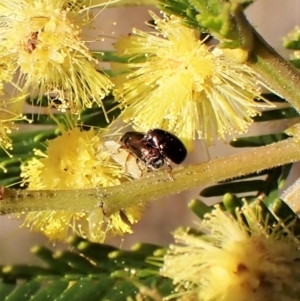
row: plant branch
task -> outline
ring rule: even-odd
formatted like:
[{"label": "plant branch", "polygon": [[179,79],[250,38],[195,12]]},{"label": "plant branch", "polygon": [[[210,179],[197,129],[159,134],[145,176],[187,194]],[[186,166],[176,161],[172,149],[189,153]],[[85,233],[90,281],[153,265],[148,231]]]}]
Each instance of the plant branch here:
[{"label": "plant branch", "polygon": [[92,7],[94,5],[100,6],[99,5],[107,4],[109,8],[117,8],[127,6],[154,6],[157,4],[157,0],[115,0],[94,0],[90,3],[92,3]]},{"label": "plant branch", "polygon": [[250,67],[278,94],[283,98],[290,102],[293,107],[300,113],[300,72],[296,68],[281,57],[273,48],[269,46],[259,34],[253,29],[253,48],[249,58],[246,63]]},{"label": "plant branch", "polygon": [[42,211],[49,210],[57,210],[88,211],[97,208],[103,208],[104,212],[109,215],[124,208],[136,206],[141,206],[152,200],[194,188],[198,186],[214,183],[255,172],[260,170],[282,165],[300,160],[300,152],[299,141],[295,138],[290,138],[283,141],[230,156],[213,160],[209,162],[188,166],[176,168],[172,171],[173,181],[169,180],[168,171],[162,171],[153,173],[149,176],[140,180],[127,183],[122,185],[104,188],[81,190],[65,190],[51,191],[47,190],[43,191],[15,190],[2,187],[0,206],[0,212],[4,214],[16,212]]}]

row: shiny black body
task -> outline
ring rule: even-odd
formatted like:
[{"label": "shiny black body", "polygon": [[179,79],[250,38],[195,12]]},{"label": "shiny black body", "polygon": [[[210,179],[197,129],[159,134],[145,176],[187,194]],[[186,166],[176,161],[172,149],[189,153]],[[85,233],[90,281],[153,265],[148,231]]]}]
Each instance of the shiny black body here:
[{"label": "shiny black body", "polygon": [[166,163],[169,167],[168,159],[174,163],[179,164],[185,160],[187,153],[187,151],[183,143],[174,135],[166,131],[159,129],[154,129],[147,132],[148,133],[136,132],[128,132],[123,135],[121,139],[121,143],[135,156],[144,163],[148,167],[153,169],[157,169],[163,166]]}]

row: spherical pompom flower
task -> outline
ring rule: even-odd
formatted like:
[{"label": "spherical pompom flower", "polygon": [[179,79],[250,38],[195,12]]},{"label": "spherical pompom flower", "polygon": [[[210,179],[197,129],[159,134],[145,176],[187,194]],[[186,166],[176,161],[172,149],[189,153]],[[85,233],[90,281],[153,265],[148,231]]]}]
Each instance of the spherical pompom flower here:
[{"label": "spherical pompom flower", "polygon": [[102,73],[98,71],[98,61],[94,59],[81,35],[83,27],[92,22],[93,18],[90,12],[91,8],[89,2],[72,0],[42,0],[38,1],[28,0],[3,0],[0,4],[0,66],[9,61],[11,68],[18,78],[14,85],[18,93],[14,100],[22,102],[26,96],[41,98],[46,95],[50,106],[54,106],[62,111],[70,109],[72,113],[78,114],[83,108],[90,107],[95,103],[102,106],[102,98],[109,93],[112,86],[111,81]]},{"label": "spherical pompom flower", "polygon": [[267,226],[268,220],[262,218],[259,205],[251,206],[246,204],[237,214],[237,219],[217,207],[205,218],[202,229],[205,234],[208,230],[210,234],[197,235],[187,232],[180,231],[174,234],[178,244],[171,246],[164,260],[164,265],[161,272],[165,276],[172,278],[177,286],[179,295],[183,294],[197,296],[194,300],[209,301],[271,301],[298,300],[300,295],[300,286],[299,282],[300,272],[300,261],[299,240],[290,232],[282,229],[280,223],[271,226]]},{"label": "spherical pompom flower", "polygon": [[[83,131],[77,127],[67,130],[63,130],[61,136],[49,141],[46,154],[39,151],[35,154],[43,158],[34,158],[22,166],[22,172],[23,182],[27,184],[29,190],[45,190],[85,189],[118,185],[140,176],[132,167],[136,162],[135,158],[127,159],[128,154],[125,150],[119,149],[120,145],[113,141],[108,144],[105,140],[105,130],[95,130]],[[138,206],[121,209],[122,211],[107,216],[100,207],[90,211],[84,211],[78,212],[70,207],[70,210],[62,210],[54,211],[45,209],[45,211],[26,213],[25,221],[22,226],[28,227],[35,231],[43,232],[50,240],[65,240],[72,232],[76,234],[95,242],[103,242],[107,235],[119,235],[132,232],[131,225],[137,222],[140,218],[144,208]]]},{"label": "spherical pompom flower", "polygon": [[113,69],[116,73],[114,95],[124,110],[122,116],[126,122],[132,122],[134,127],[138,130],[146,131],[152,128],[161,128],[173,133],[181,139],[189,149],[193,149],[193,141],[197,136],[211,143],[216,136],[225,140],[226,134],[233,135],[246,132],[252,121],[251,117],[259,114],[259,108],[263,108],[270,104],[254,101],[260,95],[259,82],[255,73],[245,65],[234,63],[223,56],[220,49],[207,46],[204,42],[199,40],[199,32],[182,25],[181,19],[173,16],[166,16],[163,20],[151,12],[155,25],[155,31],[147,33],[137,29],[133,30],[132,34],[117,41],[115,45],[118,54],[130,58],[128,64],[112,64]]}]

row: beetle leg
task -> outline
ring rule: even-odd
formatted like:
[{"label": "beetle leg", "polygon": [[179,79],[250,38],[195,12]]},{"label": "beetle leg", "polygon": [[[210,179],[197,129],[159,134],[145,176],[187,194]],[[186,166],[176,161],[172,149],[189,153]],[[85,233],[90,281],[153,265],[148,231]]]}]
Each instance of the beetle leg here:
[{"label": "beetle leg", "polygon": [[136,162],[138,167],[141,172],[142,177],[143,175],[143,170],[140,165],[141,160],[138,158],[136,158]]},{"label": "beetle leg", "polygon": [[128,153],[126,158],[125,161],[125,168],[127,168],[127,164],[131,156],[132,157],[133,156],[132,153],[128,152],[128,148],[124,145],[122,145],[118,148],[121,149],[123,149],[127,151],[127,153]]},{"label": "beetle leg", "polygon": [[[128,155],[125,161],[125,167],[127,170],[127,164],[131,157],[135,158],[136,160],[136,162],[137,166],[141,173],[141,177],[142,176],[144,175],[144,171],[142,167],[141,166],[141,160],[137,157],[132,154],[133,153],[128,152]],[[125,149],[127,149],[126,147]]]},{"label": "beetle leg", "polygon": [[168,160],[165,160],[166,165],[167,165],[169,170],[168,171],[168,176],[171,181],[175,180],[174,179],[171,173],[172,173],[172,167],[170,163],[169,164]]},{"label": "beetle leg", "polygon": [[105,204],[103,204],[105,203],[101,201],[99,204],[100,209],[101,208],[103,215],[104,219],[108,218],[108,217]]}]

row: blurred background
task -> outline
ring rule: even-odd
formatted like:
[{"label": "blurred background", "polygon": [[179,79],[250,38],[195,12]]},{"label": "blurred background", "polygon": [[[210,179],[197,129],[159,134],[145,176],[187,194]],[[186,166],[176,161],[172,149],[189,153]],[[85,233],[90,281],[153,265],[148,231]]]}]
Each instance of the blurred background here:
[{"label": "blurred background", "polygon": [[[134,228],[134,234],[106,241],[119,247],[128,248],[136,242],[149,242],[162,245],[166,245],[172,242],[171,232],[179,226],[193,226],[197,220],[187,208],[187,204],[191,199],[196,198],[203,187],[199,188],[170,197],[151,202],[142,219]],[[291,29],[300,24],[300,2],[296,0],[258,0],[246,10],[248,18],[258,31],[269,43],[273,47],[286,58],[291,54],[282,48],[282,39]],[[130,7],[117,9],[107,9],[102,12],[95,27],[97,32],[92,28],[86,33],[88,41],[99,39],[97,44],[92,43],[91,48],[95,50],[110,49],[116,37],[129,34],[133,28],[146,29],[145,21],[149,20],[148,10],[153,8]],[[29,250],[33,245],[40,244],[50,247],[64,247],[64,244],[59,243],[55,246],[39,233],[30,233],[28,229],[19,229],[20,221],[13,220],[6,216],[0,216],[0,264],[19,263],[36,263],[36,259],[30,254]],[[195,152],[189,155],[184,164],[189,164],[207,161],[216,157],[225,156],[237,151],[225,143],[219,142],[208,148],[202,142],[198,140]],[[259,126],[253,125],[247,135],[264,134],[273,132],[287,126],[287,124],[270,122]],[[289,181],[291,182],[299,176],[299,163],[292,171]],[[206,200],[211,203],[217,200]],[[98,36],[106,36],[103,40]]]}]

